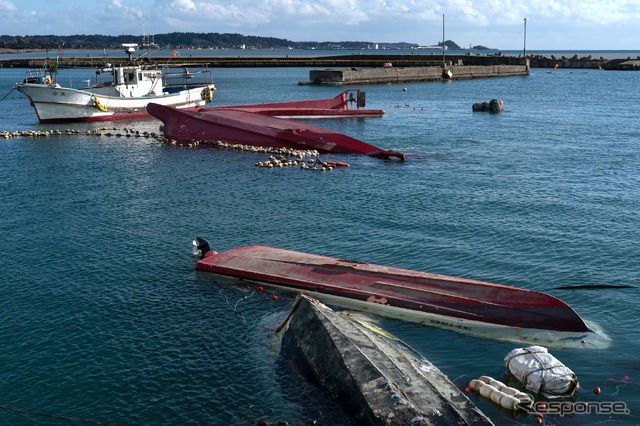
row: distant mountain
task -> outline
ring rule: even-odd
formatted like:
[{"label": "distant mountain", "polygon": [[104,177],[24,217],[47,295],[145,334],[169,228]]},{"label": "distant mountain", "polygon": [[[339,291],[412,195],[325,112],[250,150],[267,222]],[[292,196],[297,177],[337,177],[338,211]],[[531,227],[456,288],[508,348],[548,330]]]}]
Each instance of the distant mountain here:
[{"label": "distant mountain", "polygon": [[[464,49],[451,40],[446,40],[445,43],[446,48],[449,50],[460,50]],[[438,42],[437,46],[442,46],[442,42]]]},{"label": "distant mountain", "polygon": [[[162,49],[309,49],[410,49],[419,46],[414,43],[377,43],[362,41],[319,42],[310,41],[298,42],[272,37],[246,36],[241,34],[223,33],[190,33],[175,32],[166,34],[158,34],[145,39],[144,43],[153,43]],[[77,35],[67,36],[45,35],[18,36],[2,35],[0,39],[0,48],[21,50],[28,49],[119,49],[122,43],[134,43],[143,44],[142,37],[130,35],[111,36],[97,35]]]},{"label": "distant mountain", "polygon": [[491,48],[481,45],[476,45],[474,46],[473,46],[469,49],[476,50],[497,50],[499,49]]},{"label": "distant mountain", "polygon": [[[5,35],[0,35],[0,48],[19,50],[50,49],[48,50],[61,49],[65,50],[72,49],[96,50],[109,49],[119,49],[123,43],[136,43],[140,45],[153,42],[159,49],[287,49],[356,50],[371,49],[408,50],[418,48],[419,44],[402,42],[395,43],[358,41],[322,42],[308,41],[296,42],[284,39],[271,37],[248,36],[235,33],[194,33],[174,32],[166,34],[156,34],[143,40],[142,36],[126,35],[115,36],[93,35],[74,35],[68,36],[46,35],[17,36]],[[451,50],[460,50],[460,46],[450,40],[446,40],[446,47]]]}]

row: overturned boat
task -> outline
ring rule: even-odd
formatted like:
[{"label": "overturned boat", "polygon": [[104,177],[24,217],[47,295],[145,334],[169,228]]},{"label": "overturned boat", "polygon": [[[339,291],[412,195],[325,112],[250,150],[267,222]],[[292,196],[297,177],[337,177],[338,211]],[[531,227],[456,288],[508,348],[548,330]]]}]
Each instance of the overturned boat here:
[{"label": "overturned boat", "polygon": [[[280,118],[303,118],[307,119],[324,118],[365,117],[379,117],[385,114],[384,110],[376,109],[366,109],[366,93],[357,89],[349,89],[332,98],[311,100],[293,101],[217,107],[209,110],[224,109],[235,109]],[[355,103],[355,108],[349,107]]]},{"label": "overturned boat", "polygon": [[544,344],[551,347],[605,347],[601,340],[574,310],[564,302],[545,293],[474,280],[414,271],[263,246],[247,246],[220,253],[210,250],[206,241],[199,239],[193,242],[204,257],[196,263],[196,270],[225,278],[263,285],[276,291],[286,293],[305,293],[327,303],[488,338],[508,341]]},{"label": "overturned boat", "polygon": [[147,112],[164,122],[164,137],[181,141],[190,141],[194,140],[214,142],[219,141],[246,145],[279,148],[290,148],[302,150],[315,150],[321,153],[360,154],[384,159],[397,158],[404,161],[404,154],[396,151],[384,150],[343,134],[301,122],[277,118],[246,111],[241,108],[203,108],[196,111],[180,110],[153,103],[147,105]]},{"label": "overturned boat", "polygon": [[312,376],[329,397],[339,402],[357,424],[376,425],[489,425],[493,424],[473,403],[470,399],[435,366],[403,342],[385,332],[353,320],[302,294],[296,300],[287,317],[281,352],[295,363],[302,371],[310,371]]}]

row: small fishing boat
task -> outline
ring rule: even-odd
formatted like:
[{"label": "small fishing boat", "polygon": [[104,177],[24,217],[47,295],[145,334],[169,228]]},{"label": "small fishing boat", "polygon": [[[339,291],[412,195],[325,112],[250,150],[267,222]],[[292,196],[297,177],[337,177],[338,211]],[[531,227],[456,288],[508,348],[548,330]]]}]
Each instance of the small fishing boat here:
[{"label": "small fishing boat", "polygon": [[212,142],[221,141],[238,144],[277,148],[290,148],[304,150],[316,150],[320,153],[360,154],[385,159],[396,158],[404,160],[404,154],[396,151],[384,150],[343,134],[305,123],[291,120],[272,117],[253,112],[246,111],[241,108],[202,108],[196,111],[176,109],[150,102],[147,108],[150,114],[164,122],[164,137],[181,141],[190,141],[195,140]]},{"label": "small fishing boat", "polygon": [[194,243],[194,253],[204,257],[196,263],[196,270],[223,278],[262,285],[282,293],[305,293],[326,303],[395,318],[416,322],[469,334],[500,340],[541,343],[554,347],[593,347],[585,340],[595,333],[571,307],[564,302],[545,293],[474,280],[395,268],[263,246],[247,246],[220,253],[210,250],[207,242],[198,238]]},{"label": "small fishing boat", "polygon": [[[378,117],[385,114],[384,110],[376,109],[366,109],[366,93],[357,89],[349,89],[332,98],[311,100],[256,104],[216,107],[211,109],[232,109],[255,113],[263,115],[281,118],[303,118],[307,119],[326,118],[359,117]],[[356,107],[349,107],[355,103]]]},{"label": "small fishing boat", "polygon": [[136,44],[122,44],[129,56],[129,63],[121,66],[106,66],[97,70],[95,84],[82,89],[61,86],[55,79],[56,74],[45,70],[29,71],[23,82],[15,84],[14,88],[27,96],[35,110],[40,122],[93,121],[101,121],[148,116],[146,107],[150,102],[180,108],[199,108],[211,101],[215,86],[211,81],[210,72],[191,73],[186,68],[180,72],[171,72],[169,68],[141,60],[133,60]]},{"label": "small fishing boat", "polygon": [[294,371],[306,371],[329,397],[339,402],[357,424],[386,426],[397,425],[425,426],[430,425],[493,425],[490,419],[451,381],[432,363],[398,338],[373,325],[353,317],[335,312],[325,305],[301,294],[296,299],[280,329],[286,327],[282,338],[281,357],[290,361]]}]

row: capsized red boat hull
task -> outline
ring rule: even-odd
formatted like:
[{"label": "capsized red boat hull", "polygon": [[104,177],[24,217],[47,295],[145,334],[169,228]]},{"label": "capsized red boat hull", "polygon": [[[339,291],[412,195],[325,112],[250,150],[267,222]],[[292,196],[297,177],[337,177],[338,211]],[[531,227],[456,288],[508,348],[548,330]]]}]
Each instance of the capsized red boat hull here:
[{"label": "capsized red boat hull", "polygon": [[312,100],[294,101],[231,106],[217,107],[210,109],[237,109],[258,114],[283,118],[292,118],[296,117],[305,118],[329,118],[352,117],[378,117],[384,115],[384,111],[379,109],[353,108],[349,108],[349,103],[357,102],[353,97],[349,98],[347,94],[360,91],[358,90],[350,89],[332,98]]},{"label": "capsized red boat hull", "polygon": [[472,328],[478,324],[486,325],[489,329],[510,328],[516,329],[516,334],[523,330],[541,330],[579,334],[590,333],[590,329],[573,309],[561,300],[544,293],[484,282],[382,266],[262,246],[248,246],[221,253],[210,252],[196,264],[196,270],[221,276],[262,283],[284,290],[309,293],[313,296],[341,306],[352,307],[349,303],[340,303],[340,300],[355,301],[358,307],[368,306],[378,308],[371,311],[386,313],[393,317],[411,319],[407,312],[427,316],[427,324],[475,334]]},{"label": "capsized red boat hull", "polygon": [[351,137],[316,126],[305,123],[271,117],[235,109],[203,109],[196,111],[180,110],[151,103],[147,107],[148,112],[163,121],[165,137],[183,141],[199,140],[204,141],[221,141],[239,144],[280,148],[291,148],[303,150],[316,150],[321,153],[360,154],[383,158],[395,157],[404,160],[404,154],[394,151],[383,150]]}]

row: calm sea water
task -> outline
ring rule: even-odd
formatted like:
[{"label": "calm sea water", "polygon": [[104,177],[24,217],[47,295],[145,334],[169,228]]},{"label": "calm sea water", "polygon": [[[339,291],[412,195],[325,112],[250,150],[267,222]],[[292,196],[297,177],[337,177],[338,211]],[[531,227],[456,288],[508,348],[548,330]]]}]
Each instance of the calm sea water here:
[{"label": "calm sea water", "polygon": [[[226,288],[195,274],[190,240],[201,235],[218,251],[259,244],[488,281],[547,292],[568,302],[583,318],[600,326],[613,342],[607,350],[557,349],[551,352],[575,372],[580,382],[578,401],[624,401],[631,415],[582,415],[544,420],[554,424],[640,423],[640,342],[637,325],[640,308],[640,116],[640,72],[533,70],[530,77],[364,87],[369,107],[386,109],[385,117],[314,122],[380,147],[406,152],[404,164],[354,156],[334,157],[352,166],[323,174],[293,169],[264,170],[252,165],[266,156],[205,148],[191,149],[164,146],[150,139],[76,135],[38,139],[0,139],[0,301],[0,406],[117,424],[254,424],[263,419],[299,424],[350,424],[348,419],[312,385],[297,377],[278,357],[278,339],[272,335],[292,301],[234,286]],[[394,320],[377,319],[378,324],[422,353],[463,389],[479,375],[504,376],[504,355],[517,346]],[[320,98],[338,95],[340,88],[296,85],[309,77],[307,68],[215,70],[217,105]],[[104,124],[39,125],[28,100],[15,91],[0,103],[0,131],[55,128],[87,130]],[[63,424],[62,420],[0,409],[1,424]],[[496,424],[535,424],[533,417],[513,418],[484,400],[471,397]],[[0,68],[0,97],[23,77],[25,70]],[[504,101],[503,114],[472,113],[471,104],[495,98]],[[632,285],[631,289],[555,290],[562,285]],[[106,124],[158,132],[157,120]],[[93,72],[73,69],[70,76],[77,88]]]}]

